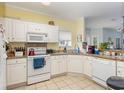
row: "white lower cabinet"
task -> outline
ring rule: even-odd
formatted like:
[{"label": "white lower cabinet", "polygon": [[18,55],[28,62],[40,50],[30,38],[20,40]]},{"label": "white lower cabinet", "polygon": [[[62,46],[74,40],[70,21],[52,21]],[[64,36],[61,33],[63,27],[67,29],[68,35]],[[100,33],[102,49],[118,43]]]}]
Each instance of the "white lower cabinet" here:
[{"label": "white lower cabinet", "polygon": [[26,82],[26,59],[24,58],[25,59],[21,58],[23,59],[11,59],[7,60],[7,86],[8,86],[21,83]]},{"label": "white lower cabinet", "polygon": [[117,61],[117,76],[124,77],[124,62],[119,61],[118,63]]},{"label": "white lower cabinet", "polygon": [[51,56],[51,75],[55,75],[60,74],[67,72],[67,63],[66,58],[67,60],[66,56],[67,57],[66,55],[62,55],[58,56]]},{"label": "white lower cabinet", "polygon": [[84,72],[83,73],[88,76],[91,77],[92,77],[92,63],[91,65],[92,61],[92,58],[87,56],[84,56],[83,59],[84,64],[83,69]]},{"label": "white lower cabinet", "polygon": [[83,57],[79,55],[69,55],[68,58],[68,63],[67,61],[68,65],[68,72],[79,73],[83,73]]},{"label": "white lower cabinet", "polygon": [[54,75],[59,74],[59,65],[56,59],[52,59],[51,62],[51,75]]},{"label": "white lower cabinet", "polygon": [[67,72],[67,57],[68,56],[64,55],[60,57],[59,62],[59,68],[60,70],[59,69],[60,73],[64,73]]}]

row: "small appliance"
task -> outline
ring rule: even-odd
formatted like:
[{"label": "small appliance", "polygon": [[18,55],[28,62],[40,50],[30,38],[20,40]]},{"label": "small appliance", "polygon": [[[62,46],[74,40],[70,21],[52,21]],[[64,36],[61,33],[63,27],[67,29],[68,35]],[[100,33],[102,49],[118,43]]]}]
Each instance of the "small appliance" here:
[{"label": "small appliance", "polygon": [[47,49],[47,54],[51,54],[55,52],[54,51],[53,49]]},{"label": "small appliance", "polygon": [[88,46],[88,54],[94,54],[95,52],[95,46]]}]

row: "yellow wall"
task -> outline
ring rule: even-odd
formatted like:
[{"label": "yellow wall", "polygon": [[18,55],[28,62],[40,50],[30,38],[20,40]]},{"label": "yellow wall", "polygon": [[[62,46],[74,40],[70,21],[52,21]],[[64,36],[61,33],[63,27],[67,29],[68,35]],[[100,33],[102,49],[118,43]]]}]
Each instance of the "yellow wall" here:
[{"label": "yellow wall", "polygon": [[3,17],[5,13],[3,12],[5,12],[5,8],[4,4],[0,4],[0,17]]},{"label": "yellow wall", "polygon": [[[56,23],[54,24],[57,25],[67,29],[72,32],[72,45],[74,46],[76,42],[76,37],[77,27],[78,23],[77,25],[78,20],[77,22],[72,21],[74,22],[71,21],[59,19],[48,16],[45,15],[32,12],[31,12],[24,10],[9,6],[6,6],[5,11],[5,17],[16,18],[24,20],[29,21],[35,22],[48,24],[49,19],[50,20],[52,20]],[[48,44],[48,48],[51,48],[58,49],[58,44],[56,43],[57,44],[53,43],[55,44]],[[83,23],[82,26],[84,25]]]},{"label": "yellow wall", "polygon": [[83,53],[82,44],[83,41],[85,41],[85,20],[82,16],[82,18],[79,18],[77,21],[77,28],[76,32],[77,30],[76,34],[78,35],[82,35],[82,42],[79,41],[80,42],[76,42],[76,44],[80,49]]},{"label": "yellow wall", "polygon": [[79,18],[77,21],[77,31],[76,29],[77,33],[76,31],[77,35],[80,34],[82,35],[82,41],[86,40],[85,39],[85,22],[84,18]]}]

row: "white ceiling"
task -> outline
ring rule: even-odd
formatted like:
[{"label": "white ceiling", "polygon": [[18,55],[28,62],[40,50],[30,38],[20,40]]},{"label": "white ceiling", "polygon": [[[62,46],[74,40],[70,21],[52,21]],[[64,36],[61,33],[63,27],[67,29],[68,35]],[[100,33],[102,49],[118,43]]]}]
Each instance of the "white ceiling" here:
[{"label": "white ceiling", "polygon": [[97,17],[102,17],[119,16],[119,17],[122,16],[124,13],[123,14],[124,7],[124,3],[110,2],[102,3],[104,2],[99,3],[93,2],[95,3],[87,2],[51,2],[51,5],[49,6],[45,6],[43,5],[39,2],[20,2],[22,3],[16,2],[12,2],[10,3],[6,3],[13,6],[20,7],[26,9],[31,10],[45,14],[55,17],[62,18],[62,19],[75,20],[83,16],[88,18]]}]

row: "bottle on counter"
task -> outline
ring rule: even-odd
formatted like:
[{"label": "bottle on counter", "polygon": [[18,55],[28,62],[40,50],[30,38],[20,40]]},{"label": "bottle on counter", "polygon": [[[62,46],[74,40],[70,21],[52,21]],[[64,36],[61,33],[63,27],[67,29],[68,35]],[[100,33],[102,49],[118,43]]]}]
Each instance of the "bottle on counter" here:
[{"label": "bottle on counter", "polygon": [[67,53],[67,50],[65,46],[64,49],[64,53]]},{"label": "bottle on counter", "polygon": [[80,52],[80,48],[78,46],[77,51],[78,55]]},{"label": "bottle on counter", "polygon": [[101,54],[100,53],[99,49],[95,48],[95,54],[97,55]]},{"label": "bottle on counter", "polygon": [[74,53],[79,54],[80,52],[80,48],[76,45],[75,44]]}]

